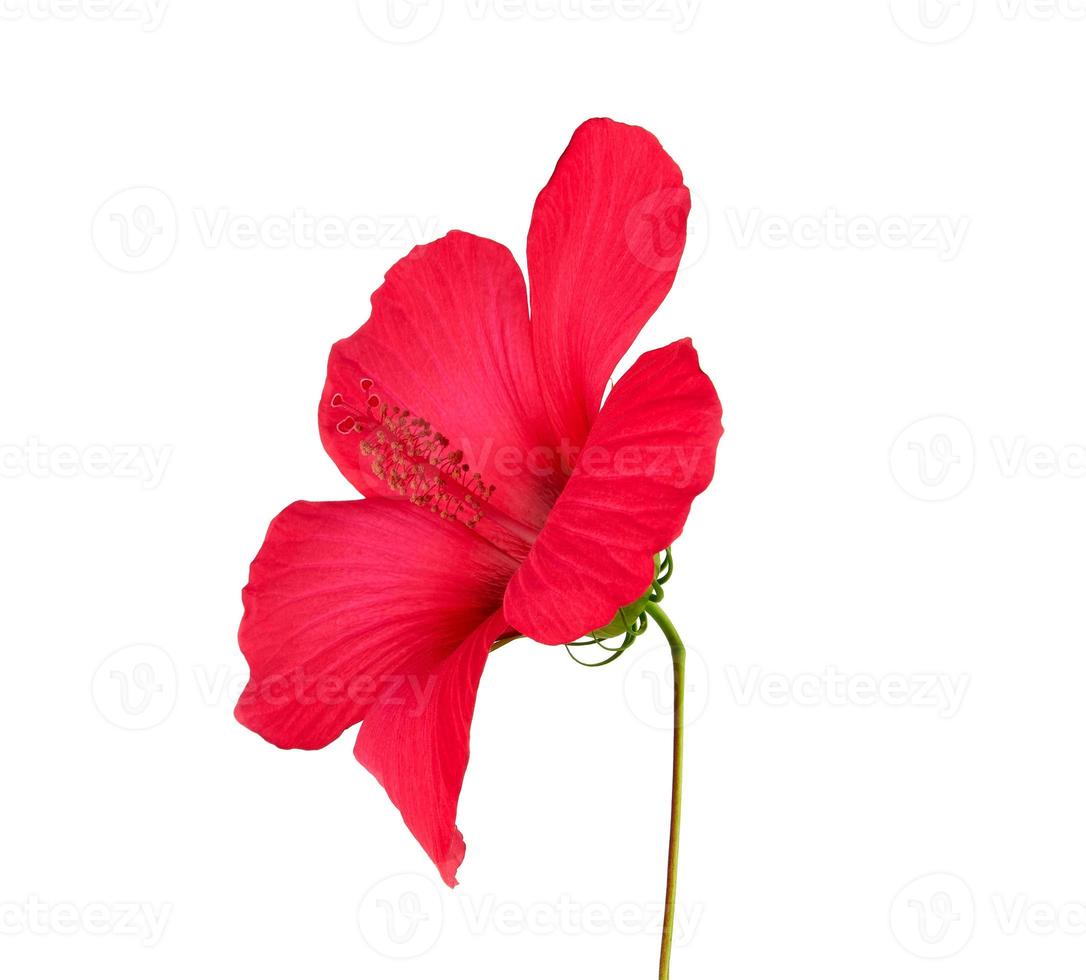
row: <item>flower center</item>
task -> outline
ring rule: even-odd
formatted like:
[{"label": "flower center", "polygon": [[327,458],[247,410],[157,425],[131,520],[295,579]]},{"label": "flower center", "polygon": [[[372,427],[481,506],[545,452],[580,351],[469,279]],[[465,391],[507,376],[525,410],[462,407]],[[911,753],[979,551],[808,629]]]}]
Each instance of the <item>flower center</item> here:
[{"label": "flower center", "polygon": [[423,418],[415,415],[408,409],[391,405],[378,394],[371,378],[362,378],[360,384],[364,399],[363,408],[354,407],[338,392],[333,395],[330,404],[350,412],[335,426],[341,434],[360,434],[359,450],[363,455],[371,457],[371,471],[393,490],[409,499],[411,503],[427,508],[442,519],[458,520],[473,529],[483,516],[483,502],[489,499],[496,487],[485,484],[480,473],[472,471],[461,450],[449,450],[449,440]]}]

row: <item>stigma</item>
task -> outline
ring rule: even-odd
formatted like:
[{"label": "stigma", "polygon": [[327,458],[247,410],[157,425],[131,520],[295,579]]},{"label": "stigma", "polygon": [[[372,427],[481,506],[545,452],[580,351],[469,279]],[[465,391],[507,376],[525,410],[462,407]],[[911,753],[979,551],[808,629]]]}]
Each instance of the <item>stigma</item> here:
[{"label": "stigma", "polygon": [[359,383],[362,395],[361,407],[356,407],[337,391],[329,404],[348,413],[336,425],[337,431],[346,436],[357,436],[360,454],[370,458],[370,468],[375,476],[412,503],[429,510],[441,519],[458,521],[473,529],[484,516],[484,505],[496,488],[484,482],[481,473],[472,471],[460,449],[449,450],[449,439],[434,429],[428,421],[407,409],[392,405],[380,395],[372,379],[362,378]]}]

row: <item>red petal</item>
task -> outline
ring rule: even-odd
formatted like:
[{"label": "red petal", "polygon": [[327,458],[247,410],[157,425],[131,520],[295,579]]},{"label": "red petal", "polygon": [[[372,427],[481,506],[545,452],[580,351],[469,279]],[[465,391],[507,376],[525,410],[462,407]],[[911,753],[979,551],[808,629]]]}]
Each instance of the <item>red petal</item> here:
[{"label": "red petal", "polygon": [[[388,271],[384,284],[373,294],[371,318],[359,330],[333,347],[319,413],[322,443],[346,477],[364,494],[389,496],[396,493],[371,471],[371,460],[359,454],[360,437],[354,432],[342,433],[345,419],[353,416],[348,408],[330,404],[337,393],[347,405],[365,406],[365,400],[374,395],[427,420],[450,441],[450,450],[461,449],[472,471],[482,471],[484,482],[499,486],[493,505],[533,527],[539,527],[560,486],[522,466],[503,466],[501,453],[552,445],[533,361],[523,276],[510,252],[498,243],[460,232],[453,232],[438,241],[416,248]],[[363,378],[374,382],[363,390]]]},{"label": "red petal", "polygon": [[481,624],[427,679],[425,699],[404,705],[387,702],[374,707],[364,722],[355,747],[356,758],[377,777],[403,816],[403,820],[437,866],[443,879],[450,887],[457,885],[455,874],[464,857],[465,845],[456,823],[458,801],[469,756],[469,733],[480,676],[492,644],[507,627],[500,611]]},{"label": "red petal", "polygon": [[648,587],[653,576],[653,555],[670,545],[682,530],[693,498],[707,487],[714,471],[716,447],[721,434],[721,407],[711,381],[699,368],[697,353],[688,339],[642,355],[614,388],[595,423],[571,477],[526,560],[511,579],[504,601],[505,618],[515,629],[545,644],[568,642],[609,623],[620,607],[639,598]]},{"label": "red petal", "polygon": [[527,245],[532,324],[540,380],[555,430],[580,445],[598,411],[606,383],[617,363],[670,289],[685,243],[690,198],[679,169],[654,136],[643,129],[604,119],[591,119],[579,127],[536,202]]},{"label": "red petal", "polygon": [[390,698],[399,698],[430,671],[500,605],[503,586],[515,567],[511,560],[455,521],[439,521],[408,502],[373,499],[326,503],[293,503],[272,522],[243,594],[245,611],[238,638],[252,675],[235,711],[238,720],[279,747],[314,749],[327,744]]}]

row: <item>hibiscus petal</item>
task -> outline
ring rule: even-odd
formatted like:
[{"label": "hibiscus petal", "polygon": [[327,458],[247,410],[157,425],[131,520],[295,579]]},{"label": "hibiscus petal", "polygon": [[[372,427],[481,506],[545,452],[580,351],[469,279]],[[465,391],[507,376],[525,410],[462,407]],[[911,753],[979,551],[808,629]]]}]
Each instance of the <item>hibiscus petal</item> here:
[{"label": "hibiscus petal", "polygon": [[457,805],[469,756],[469,732],[481,673],[492,645],[508,627],[499,611],[476,628],[429,676],[425,686],[398,704],[390,700],[375,707],[362,725],[354,752],[358,761],[375,775],[401,813],[406,824],[438,868],[444,881],[451,887],[457,885],[455,874],[465,855],[464,839],[456,826]]},{"label": "hibiscus petal", "polygon": [[490,240],[454,231],[438,241],[416,248],[389,270],[382,286],[373,294],[371,318],[358,331],[333,346],[319,415],[323,445],[347,478],[362,494],[391,496],[397,492],[372,471],[372,460],[360,453],[360,437],[346,421],[365,414],[366,399],[373,397],[427,420],[449,440],[450,450],[462,450],[471,470],[482,473],[482,482],[499,486],[493,503],[520,521],[539,528],[561,485],[523,465],[503,465],[504,453],[553,445],[534,367],[523,275],[508,249]]},{"label": "hibiscus petal", "polygon": [[511,580],[504,599],[505,619],[518,631],[548,645],[569,642],[609,623],[620,607],[642,596],[652,580],[654,555],[670,545],[682,530],[693,498],[708,486],[714,472],[716,447],[721,434],[721,406],[711,381],[700,369],[696,352],[688,339],[642,355],[614,387],[592,429],[570,479],[527,558]]},{"label": "hibiscus petal", "polygon": [[527,245],[532,327],[540,380],[555,430],[579,446],[598,412],[604,389],[613,369],[670,289],[685,243],[690,197],[679,169],[654,136],[643,129],[604,119],[591,119],[579,127],[536,202]]},{"label": "hibiscus petal", "polygon": [[252,675],[235,711],[238,720],[280,748],[320,748],[430,672],[500,605],[503,587],[515,567],[510,559],[456,521],[436,521],[432,515],[406,502],[375,499],[323,503],[295,502],[274,519],[252,567],[243,596],[245,610],[238,639]]}]

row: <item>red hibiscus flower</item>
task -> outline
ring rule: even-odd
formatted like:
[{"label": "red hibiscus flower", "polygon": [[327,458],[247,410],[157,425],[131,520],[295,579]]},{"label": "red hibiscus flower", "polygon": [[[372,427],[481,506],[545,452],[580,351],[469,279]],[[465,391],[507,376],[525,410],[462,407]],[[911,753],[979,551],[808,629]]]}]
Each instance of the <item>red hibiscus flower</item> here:
[{"label": "red hibiscus flower", "polygon": [[235,712],[241,722],[280,748],[318,749],[362,721],[355,756],[380,782],[449,886],[466,852],[454,819],[469,753],[469,729],[481,673],[492,649],[520,634],[549,645],[569,642],[601,628],[647,591],[654,578],[654,558],[680,535],[693,498],[711,482],[720,427],[721,404],[688,339],[643,354],[602,400],[612,371],[670,288],[685,241],[689,196],[680,171],[650,132],[596,118],[580,126],[535,205],[527,243],[530,308],[521,271],[505,246],[458,231],[414,250],[389,270],[365,325],[333,347],[318,415],[322,444],[363,499],[324,503],[296,502],[274,519],[249,574],[239,640],[252,674]]}]

